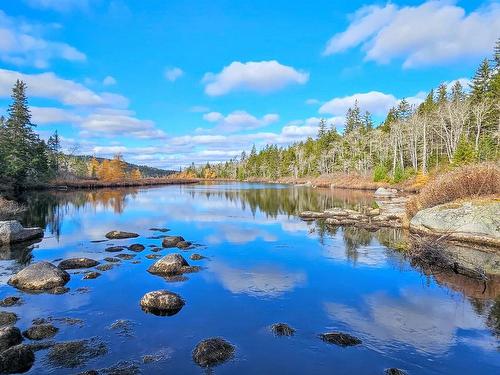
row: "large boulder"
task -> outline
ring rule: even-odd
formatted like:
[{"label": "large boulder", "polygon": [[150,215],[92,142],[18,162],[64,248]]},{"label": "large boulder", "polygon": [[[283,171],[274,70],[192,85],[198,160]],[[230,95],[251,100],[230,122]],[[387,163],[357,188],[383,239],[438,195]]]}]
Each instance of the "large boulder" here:
[{"label": "large boulder", "polygon": [[109,239],[122,239],[135,238],[139,236],[137,233],[121,231],[114,230],[116,231],[111,231],[106,234],[105,237]]},{"label": "large boulder", "polygon": [[464,202],[444,204],[429,208],[420,211],[411,219],[410,226],[410,231],[426,234],[442,236],[447,239],[452,240],[468,242],[491,246],[500,247],[500,200],[473,200]]},{"label": "large boulder", "polygon": [[225,340],[221,338],[209,338],[198,343],[192,353],[193,359],[199,366],[203,367],[207,367],[217,365],[222,363],[226,361],[231,358],[234,354],[235,350],[234,346]]},{"label": "large boulder", "polygon": [[142,298],[140,302],[141,307],[144,311],[152,313],[156,315],[165,316],[169,316],[173,315],[177,313],[181,310],[185,303],[181,297],[175,293],[164,290],[154,291],[146,293]]},{"label": "large boulder", "polygon": [[22,344],[13,346],[6,350],[0,353],[0,373],[20,373],[27,372],[32,366],[35,360],[35,356],[33,351],[30,346]]},{"label": "large boulder", "polygon": [[169,248],[176,247],[179,242],[185,241],[183,237],[181,236],[166,236],[163,238],[162,245],[165,248]]},{"label": "large boulder", "polygon": [[22,242],[34,239],[43,237],[43,230],[40,228],[24,228],[18,221],[14,220],[7,221],[0,221],[0,246],[12,243]]},{"label": "large boulder", "polygon": [[28,266],[9,279],[8,283],[18,289],[32,291],[47,291],[55,288],[64,286],[70,279],[70,275],[65,271],[46,261],[32,264]]},{"label": "large boulder", "polygon": [[190,267],[188,263],[182,255],[178,254],[168,254],[160,259],[148,268],[148,272],[159,275],[178,275],[183,273],[187,271]]},{"label": "large boulder", "polygon": [[64,260],[59,263],[58,267],[63,270],[74,269],[88,268],[98,266],[99,262],[93,259],[87,258],[81,257],[83,258],[72,258]]},{"label": "large boulder", "polygon": [[17,345],[21,343],[23,339],[19,328],[11,326],[7,326],[9,327],[0,328],[0,352],[1,352],[13,346]]}]

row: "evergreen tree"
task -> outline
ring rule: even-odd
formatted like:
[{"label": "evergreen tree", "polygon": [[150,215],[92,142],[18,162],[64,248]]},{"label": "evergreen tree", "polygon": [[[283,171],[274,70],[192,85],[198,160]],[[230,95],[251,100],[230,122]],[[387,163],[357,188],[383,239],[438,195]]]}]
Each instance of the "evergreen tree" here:
[{"label": "evergreen tree", "polygon": [[484,59],[477,70],[472,80],[471,87],[471,98],[474,103],[480,102],[481,100],[485,99],[488,93],[490,85],[491,74],[491,70],[489,64],[488,59]]},{"label": "evergreen tree", "polygon": [[452,87],[451,92],[451,100],[454,102],[459,102],[464,100],[466,96],[464,92],[462,84],[457,80]]},{"label": "evergreen tree", "polygon": [[345,134],[348,134],[353,131],[361,128],[363,123],[362,122],[361,113],[360,109],[358,105],[358,101],[356,100],[353,108],[348,108],[346,115]]},{"label": "evergreen tree", "polygon": [[324,137],[327,133],[327,129],[326,120],[322,118],[319,122],[318,131],[318,139],[320,139]]},{"label": "evergreen tree", "polygon": [[48,151],[50,152],[49,159],[49,165],[53,174],[53,175],[57,175],[59,171],[59,160],[61,148],[60,141],[57,130],[50,136],[47,142]]},{"label": "evergreen tree", "polygon": [[412,107],[406,99],[402,99],[399,103],[397,108],[396,110],[397,118],[401,120],[406,120],[410,118],[413,113],[413,111]]},{"label": "evergreen tree", "polygon": [[372,130],[373,128],[373,122],[371,113],[369,111],[365,111],[365,112],[362,119],[363,127],[364,132],[368,132]]}]

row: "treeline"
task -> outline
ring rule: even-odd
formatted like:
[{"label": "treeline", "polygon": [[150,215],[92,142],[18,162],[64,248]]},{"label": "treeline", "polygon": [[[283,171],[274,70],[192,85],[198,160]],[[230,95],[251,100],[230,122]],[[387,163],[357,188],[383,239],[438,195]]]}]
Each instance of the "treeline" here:
[{"label": "treeline", "polygon": [[275,180],[284,177],[310,177],[339,172],[348,173],[356,172],[365,175],[372,173],[375,181],[399,182],[416,174],[425,175],[433,168],[449,165],[455,165],[499,159],[500,113],[500,39],[496,44],[492,61],[485,58],[476,71],[469,88],[464,88],[458,80],[450,89],[443,83],[435,90],[431,90],[422,104],[414,107],[406,100],[401,100],[397,106],[389,111],[383,123],[375,127],[370,113],[362,111],[357,102],[347,112],[344,132],[340,135],[334,126],[328,126],[324,119],[320,121],[317,139],[310,138],[287,147],[268,145],[258,153],[254,145],[249,155],[244,152],[240,157],[221,164],[198,166],[192,165],[184,171],[184,175],[195,177],[243,179],[257,178]]}]

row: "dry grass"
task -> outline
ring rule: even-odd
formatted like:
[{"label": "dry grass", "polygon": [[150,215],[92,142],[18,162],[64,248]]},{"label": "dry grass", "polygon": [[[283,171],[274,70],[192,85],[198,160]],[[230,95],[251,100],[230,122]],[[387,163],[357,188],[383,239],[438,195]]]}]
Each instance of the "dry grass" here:
[{"label": "dry grass", "polygon": [[62,188],[70,188],[75,189],[84,188],[101,188],[124,187],[144,186],[159,185],[184,184],[189,184],[198,182],[198,179],[184,179],[169,177],[163,178],[145,178],[137,180],[108,181],[91,179],[85,180],[56,180],[51,183],[51,187]]},{"label": "dry grass", "polygon": [[407,213],[410,218],[414,216],[419,210],[462,199],[475,198],[487,196],[500,196],[500,166],[490,163],[485,163],[461,167],[450,172],[441,175],[430,181],[421,189],[420,193],[409,200],[406,207]]},{"label": "dry grass", "polygon": [[14,201],[8,200],[4,198],[0,197],[0,220],[14,218],[24,212],[26,209],[24,206]]}]

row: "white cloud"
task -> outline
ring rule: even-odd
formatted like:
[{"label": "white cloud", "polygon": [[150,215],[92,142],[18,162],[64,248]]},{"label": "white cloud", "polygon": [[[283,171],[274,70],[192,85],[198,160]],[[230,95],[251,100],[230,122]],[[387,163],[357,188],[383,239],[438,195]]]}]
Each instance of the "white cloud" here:
[{"label": "white cloud", "polygon": [[368,111],[376,115],[383,115],[387,113],[387,111],[397,103],[397,99],[393,95],[375,91],[371,91],[371,92],[355,94],[354,95],[337,98],[328,101],[319,108],[319,113],[323,114],[344,115],[349,107],[353,107],[356,101],[357,101],[360,108],[364,111]]},{"label": "white cloud", "polygon": [[500,33],[500,4],[494,3],[467,13],[465,9],[449,1],[428,1],[420,5],[399,7],[391,3],[387,3],[384,7],[375,6],[365,7],[356,12],[350,25],[344,32],[334,35],[327,44],[324,53],[328,55],[340,52],[361,45],[367,59],[381,63],[387,63],[395,59],[402,59],[404,67],[409,68],[420,66],[446,63],[466,58],[476,58],[488,55]]},{"label": "white cloud", "polygon": [[48,107],[42,107],[30,106],[30,110],[32,115],[32,123],[39,125],[45,124],[64,123],[76,123],[82,120],[80,116],[69,111],[60,108]]},{"label": "white cloud", "polygon": [[165,77],[168,81],[173,82],[177,80],[178,78],[182,77],[184,73],[183,70],[177,67],[172,67],[174,68],[167,68],[165,71]]},{"label": "white cloud", "polygon": [[245,111],[238,110],[232,112],[226,116],[218,112],[210,112],[203,115],[203,119],[209,122],[217,123],[216,127],[213,129],[221,132],[235,132],[245,130],[251,130],[267,126],[278,121],[280,116],[277,114],[266,114],[261,119],[254,116]]},{"label": "white cloud", "polygon": [[308,99],[304,102],[308,105],[315,105],[320,104],[320,101],[317,99],[312,98]]},{"label": "white cloud", "polygon": [[292,67],[280,64],[277,60],[272,61],[250,62],[243,63],[236,61],[227,66],[219,73],[206,73],[202,81],[205,85],[205,93],[211,96],[217,96],[224,95],[233,91],[252,91],[265,93],[279,90],[290,84],[304,84],[308,81],[309,77],[308,73],[296,70]]},{"label": "white cloud", "polygon": [[103,80],[103,85],[108,86],[115,85],[117,82],[115,78],[111,76],[106,76]]},{"label": "white cloud", "polygon": [[29,5],[34,8],[47,9],[56,11],[61,12],[66,12],[74,9],[83,10],[88,9],[89,4],[89,0],[25,0]]},{"label": "white cloud", "polygon": [[107,93],[97,93],[80,84],[73,81],[60,78],[51,72],[36,74],[26,74],[10,70],[0,69],[0,97],[9,97],[13,86],[17,79],[22,80],[28,85],[28,96],[51,99],[56,100],[66,105],[79,106],[111,106],[124,107],[128,106],[128,99],[119,94]]},{"label": "white cloud", "polygon": [[47,40],[39,35],[41,28],[35,25],[29,24],[21,20],[10,17],[0,9],[0,60],[12,64],[22,66],[33,66],[37,68],[46,68],[52,59],[61,59],[71,61],[82,61],[86,60],[86,55],[75,48],[65,43]]}]

